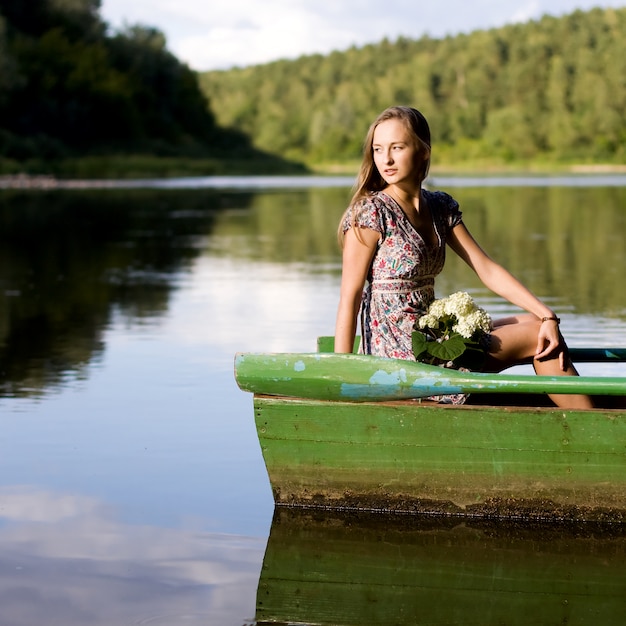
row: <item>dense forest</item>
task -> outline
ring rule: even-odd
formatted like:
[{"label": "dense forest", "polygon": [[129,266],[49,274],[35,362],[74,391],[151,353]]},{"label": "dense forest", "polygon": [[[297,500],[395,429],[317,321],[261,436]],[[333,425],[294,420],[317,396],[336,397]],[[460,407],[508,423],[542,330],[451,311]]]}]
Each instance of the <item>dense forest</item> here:
[{"label": "dense forest", "polygon": [[198,75],[168,51],[164,34],[150,27],[137,25],[112,34],[99,14],[101,0],[0,0],[0,172],[26,166],[48,169],[60,159],[102,155],[153,155],[161,157],[261,159],[271,163],[280,160],[255,150],[246,135],[237,130],[224,130],[217,125],[206,97],[199,87]]},{"label": "dense forest", "polygon": [[626,8],[575,12],[560,18],[545,16],[539,20],[440,39],[425,37],[414,40],[403,38],[326,55],[314,55],[257,66],[201,74],[201,87],[210,99],[218,124],[247,133],[259,149],[312,163],[339,163],[358,159],[362,140],[372,119],[390,104],[408,104],[418,107],[431,122],[436,162],[459,163],[501,162],[626,164]]},{"label": "dense forest", "polygon": [[388,40],[327,55],[312,55],[255,66],[197,74],[168,51],[164,34],[150,26],[134,25],[115,32],[100,18],[100,0],[0,0],[0,172],[53,170],[70,159],[84,163],[91,158],[144,156],[200,162],[203,174],[208,160],[229,171],[303,171],[299,165],[353,164],[360,156],[362,138],[373,117],[391,104],[410,104],[421,109],[431,122],[435,150],[434,163],[477,167],[483,164],[593,163],[626,164],[626,9],[597,9],[439,39],[428,38]]}]

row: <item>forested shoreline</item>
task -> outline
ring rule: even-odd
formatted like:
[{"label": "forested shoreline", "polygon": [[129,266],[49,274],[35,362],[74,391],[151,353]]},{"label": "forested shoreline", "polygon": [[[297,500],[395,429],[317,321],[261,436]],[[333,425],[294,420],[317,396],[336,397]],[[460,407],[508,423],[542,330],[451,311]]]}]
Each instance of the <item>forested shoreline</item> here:
[{"label": "forested shoreline", "polygon": [[113,33],[99,15],[101,0],[0,0],[0,174],[20,172],[68,176],[127,175],[199,173],[212,173],[223,169],[222,160],[229,159],[229,169],[303,170],[277,157],[254,148],[246,135],[238,130],[221,128],[216,122],[208,100],[199,87],[197,74],[168,51],[164,34],[150,26],[134,25]]},{"label": "forested shoreline", "polygon": [[439,39],[425,37],[415,40],[402,38],[326,55],[312,55],[250,67],[202,73],[201,86],[211,101],[218,124],[245,132],[258,148],[311,164],[349,163],[359,159],[362,139],[372,119],[387,106],[406,103],[421,109],[431,122],[436,162],[463,167],[516,164],[527,167],[603,164],[617,168],[626,163],[626,8],[575,12],[559,18],[545,16],[539,20]]},{"label": "forested shoreline", "polygon": [[101,18],[99,0],[0,0],[0,174],[28,174],[78,178],[200,175],[224,173],[354,172],[360,156],[362,139],[371,120],[386,106],[406,103],[422,109],[432,125],[435,166],[459,170],[594,168],[626,169],[626,8],[593,10],[443,38],[401,38],[335,52],[222,71],[196,73],[169,52],[164,34],[152,27],[134,24],[114,33]]}]

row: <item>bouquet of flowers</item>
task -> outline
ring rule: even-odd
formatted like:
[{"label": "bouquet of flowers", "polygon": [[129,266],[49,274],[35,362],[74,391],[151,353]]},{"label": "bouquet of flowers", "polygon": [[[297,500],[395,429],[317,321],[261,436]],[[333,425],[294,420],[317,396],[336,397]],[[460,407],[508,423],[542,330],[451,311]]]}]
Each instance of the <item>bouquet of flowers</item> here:
[{"label": "bouquet of flowers", "polygon": [[492,329],[491,318],[485,310],[477,306],[469,294],[465,292],[457,292],[446,298],[435,300],[424,315],[417,320],[416,327],[412,334],[413,353],[418,361],[454,368],[465,368],[476,371],[481,369],[485,359],[485,349],[479,341]]}]

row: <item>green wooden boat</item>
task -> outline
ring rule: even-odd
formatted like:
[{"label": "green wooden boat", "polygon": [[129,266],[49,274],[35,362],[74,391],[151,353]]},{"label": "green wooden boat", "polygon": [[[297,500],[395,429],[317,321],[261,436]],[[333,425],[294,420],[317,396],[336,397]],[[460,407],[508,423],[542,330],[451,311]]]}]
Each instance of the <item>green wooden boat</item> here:
[{"label": "green wooden boat", "polygon": [[[332,354],[332,339],[322,338],[317,353],[236,354],[234,375],[241,389],[254,393],[253,404],[258,435],[276,505],[283,506],[385,511],[471,517],[589,520],[626,524],[626,377],[551,377],[523,375],[463,373],[419,363],[354,354]],[[548,405],[546,394],[587,393],[607,400],[605,408],[590,410],[565,410]],[[578,362],[625,361],[626,348],[612,349],[571,349],[573,359]],[[426,398],[449,393],[470,393],[472,402],[461,406],[439,404]]]},{"label": "green wooden boat", "polygon": [[626,624],[626,530],[625,526],[599,527],[593,524],[518,523],[486,520],[460,520],[366,513],[326,512],[276,507],[257,590],[256,624],[314,624],[322,626],[392,626],[414,624],[444,625],[459,624],[466,626],[585,624]]}]

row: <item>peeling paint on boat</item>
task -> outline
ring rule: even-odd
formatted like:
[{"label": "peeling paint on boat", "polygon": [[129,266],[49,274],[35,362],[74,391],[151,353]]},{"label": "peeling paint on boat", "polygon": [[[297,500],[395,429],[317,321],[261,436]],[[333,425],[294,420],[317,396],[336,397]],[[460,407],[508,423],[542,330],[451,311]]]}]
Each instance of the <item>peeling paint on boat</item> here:
[{"label": "peeling paint on boat", "polygon": [[350,383],[342,383],[340,389],[340,394],[343,399],[349,400],[376,399],[384,395],[384,399],[401,399],[411,397],[403,392],[403,388],[399,385],[391,387],[386,385],[382,392],[380,387],[369,385]]},{"label": "peeling paint on boat", "polygon": [[294,363],[294,370],[297,372],[301,372],[305,370],[306,369],[306,365],[305,364],[302,360],[299,360]]},{"label": "peeling paint on boat", "polygon": [[393,385],[407,382],[407,375],[405,369],[401,369],[391,372],[381,370],[377,370],[370,378],[369,382],[373,385]]}]

